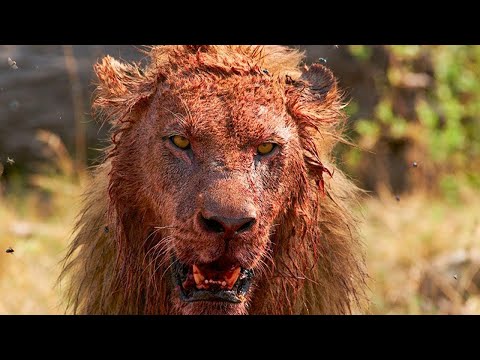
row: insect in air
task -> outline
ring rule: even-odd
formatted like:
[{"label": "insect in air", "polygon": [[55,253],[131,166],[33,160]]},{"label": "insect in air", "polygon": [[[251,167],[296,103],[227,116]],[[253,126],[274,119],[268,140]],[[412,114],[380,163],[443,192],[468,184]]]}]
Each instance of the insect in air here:
[{"label": "insect in air", "polygon": [[456,274],[453,276],[456,281],[458,277],[458,276]]},{"label": "insect in air", "polygon": [[14,249],[10,247],[6,249],[6,253],[9,254],[13,254],[14,253]]},{"label": "insect in air", "polygon": [[399,195],[395,195],[395,198],[398,203],[400,200],[400,196]]},{"label": "insect in air", "polygon": [[418,168],[418,164],[415,160],[412,164],[412,166],[416,168],[417,166]]},{"label": "insect in air", "polygon": [[320,57],[318,60],[320,63],[327,64],[327,59]]},{"label": "insect in air", "polygon": [[15,163],[14,159],[10,158],[11,157],[7,157],[7,162],[9,165],[13,165]]},{"label": "insect in air", "polygon": [[15,70],[19,69],[18,68],[17,64],[16,66],[16,61],[12,60],[9,56],[8,59],[8,63],[11,68]]}]

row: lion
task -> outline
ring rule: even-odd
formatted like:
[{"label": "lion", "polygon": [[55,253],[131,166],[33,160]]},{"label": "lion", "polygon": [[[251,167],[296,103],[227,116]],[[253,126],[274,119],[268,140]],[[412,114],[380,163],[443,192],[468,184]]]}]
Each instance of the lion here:
[{"label": "lion", "polygon": [[342,138],[345,121],[343,95],[332,72],[321,64],[304,65],[304,52],[281,46],[204,46],[152,46],[147,48],[149,63],[143,67],[136,63],[124,63],[107,56],[94,66],[98,81],[93,104],[95,113],[111,125],[111,142],[105,150],[104,158],[94,171],[64,264],[61,279],[68,275],[67,308],[79,314],[350,314],[363,309],[367,276],[362,243],[358,231],[358,220],[352,210],[360,191],[335,165],[332,149]]}]

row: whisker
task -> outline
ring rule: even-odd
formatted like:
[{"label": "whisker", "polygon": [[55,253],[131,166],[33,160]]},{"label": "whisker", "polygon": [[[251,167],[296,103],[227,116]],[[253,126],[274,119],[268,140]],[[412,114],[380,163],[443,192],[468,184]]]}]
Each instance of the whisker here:
[{"label": "whisker", "polygon": [[178,259],[175,259],[166,269],[163,273],[160,279],[164,279],[163,278],[167,272],[172,266],[178,262]]},{"label": "whisker", "polygon": [[[155,252],[155,248],[164,246],[168,246],[169,242],[167,240],[172,237],[166,236],[168,237],[163,238],[153,247],[146,253],[144,257],[144,262],[148,256],[148,255],[152,249],[154,254]],[[141,276],[150,268],[152,264],[158,260],[159,256],[155,256],[145,267],[145,268],[141,274]]]},{"label": "whisker", "polygon": [[190,111],[184,99],[180,97],[180,100],[186,112],[187,116],[187,117],[190,121],[192,120],[192,116]]},{"label": "whisker", "polygon": [[160,231],[161,230],[154,230],[153,232],[149,233],[149,234],[144,241],[143,240],[142,246],[146,246],[145,245],[150,238],[154,235]]},{"label": "whisker", "polygon": [[158,245],[159,244],[160,244],[173,236],[169,235],[167,236],[162,238],[153,246],[146,252],[144,256],[144,260],[145,260],[150,252],[151,251],[157,247]]},{"label": "whisker", "polygon": [[186,123],[186,119],[185,119],[184,115],[183,115],[179,113],[175,113],[166,107],[163,107],[163,109],[164,109],[171,113],[175,118],[176,119],[180,122],[180,124],[184,125]]},{"label": "whisker", "polygon": [[165,243],[159,250],[154,259],[155,262],[162,258],[162,261],[159,263],[162,265],[168,260],[171,258],[168,256],[164,256],[166,255],[173,250],[173,245],[170,245],[170,243]]},{"label": "whisker", "polygon": [[154,229],[167,229],[176,228],[176,226],[172,225],[168,226],[164,226],[158,227],[159,226],[154,226]]},{"label": "whisker", "polygon": [[[149,249],[149,251],[145,254],[144,259],[145,261],[146,259],[150,253],[155,254],[158,249],[160,248],[160,252],[162,252],[164,248],[169,246],[169,241],[172,237],[173,236],[169,236],[162,238],[156,245]],[[150,263],[157,260],[159,256],[157,255],[153,257],[153,259]]]}]

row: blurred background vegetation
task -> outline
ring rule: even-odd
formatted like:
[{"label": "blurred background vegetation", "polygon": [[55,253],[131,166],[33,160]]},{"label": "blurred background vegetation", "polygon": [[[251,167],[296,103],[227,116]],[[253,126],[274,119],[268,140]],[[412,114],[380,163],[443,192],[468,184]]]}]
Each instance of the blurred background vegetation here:
[{"label": "blurred background vegetation", "polygon": [[[371,278],[369,282],[371,302],[369,313],[378,314],[480,314],[480,46],[419,46],[415,45],[373,46],[350,45],[328,46],[295,46],[307,51],[307,63],[320,61],[333,70],[345,92],[350,122],[346,134],[358,147],[338,146],[336,150],[340,165],[359,186],[369,191],[358,210],[363,217],[362,231],[367,251],[367,263]],[[81,190],[88,176],[86,167],[95,164],[107,133],[92,119],[89,111],[93,79],[92,64],[106,53],[122,59],[144,61],[136,46],[0,46],[0,251],[0,314],[63,313],[61,302],[62,287],[53,288],[79,205]]]}]

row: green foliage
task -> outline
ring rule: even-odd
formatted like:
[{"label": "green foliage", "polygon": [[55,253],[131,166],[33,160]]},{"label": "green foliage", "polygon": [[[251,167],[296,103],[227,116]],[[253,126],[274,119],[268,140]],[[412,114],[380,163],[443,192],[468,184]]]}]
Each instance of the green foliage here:
[{"label": "green foliage", "polygon": [[359,59],[363,61],[366,61],[370,59],[372,51],[371,47],[364,45],[350,45],[349,48],[350,52]]},{"label": "green foliage", "polygon": [[[371,111],[371,116],[357,120],[352,136],[364,149],[375,151],[382,139],[391,145],[401,140],[417,153],[425,154],[424,159],[430,166],[429,180],[434,179],[432,189],[437,188],[448,197],[452,199],[460,183],[453,180],[456,174],[475,174],[462,177],[475,187],[480,187],[479,176],[474,175],[480,173],[480,73],[480,46],[459,45],[455,46],[442,45],[438,46],[401,45],[381,46],[379,50],[383,51],[387,60],[387,70],[377,71],[382,66],[376,58],[372,57],[373,47],[355,45],[348,48],[349,52],[363,64],[368,63],[369,68],[376,69],[375,84],[375,89],[378,93],[378,101]],[[347,161],[347,166],[353,166],[352,171],[364,160],[365,152],[359,154],[357,149],[352,149],[352,155],[346,155],[345,159],[355,159],[355,161]],[[347,110],[353,114],[357,108],[353,107]],[[379,72],[385,76],[378,76]]]}]

